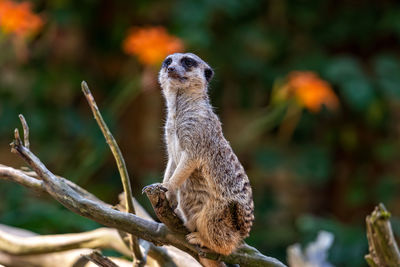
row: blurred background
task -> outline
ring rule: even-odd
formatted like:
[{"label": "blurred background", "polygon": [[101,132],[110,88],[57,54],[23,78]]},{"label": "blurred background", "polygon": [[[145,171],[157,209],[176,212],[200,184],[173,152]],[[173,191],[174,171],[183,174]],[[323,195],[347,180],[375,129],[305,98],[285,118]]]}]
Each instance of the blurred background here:
[{"label": "blurred background", "polygon": [[[336,266],[366,266],[364,259],[367,249],[364,219],[377,203],[382,202],[393,213],[392,222],[395,234],[400,235],[399,177],[400,173],[400,4],[393,0],[366,1],[240,0],[95,1],[37,0],[28,1],[0,0],[0,163],[16,167],[24,165],[21,159],[9,152],[13,129],[19,126],[18,113],[24,114],[31,128],[31,148],[52,171],[75,182],[109,203],[116,203],[122,188],[115,162],[81,92],[80,81],[87,81],[108,124],[120,145],[128,167],[135,196],[150,210],[149,202],[140,194],[142,186],[161,181],[166,158],[162,137],[165,109],[157,79],[157,73],[164,57],[169,53],[183,51],[196,53],[213,67],[216,74],[210,86],[211,101],[223,123],[224,133],[247,171],[254,190],[256,221],[247,242],[266,254],[286,262],[286,248],[293,243],[308,244],[322,229],[334,234],[334,243],[329,252],[329,261]],[[47,196],[38,196],[21,186],[0,181],[0,223],[21,227],[43,234],[84,231],[98,227],[96,223],[73,214]]]}]

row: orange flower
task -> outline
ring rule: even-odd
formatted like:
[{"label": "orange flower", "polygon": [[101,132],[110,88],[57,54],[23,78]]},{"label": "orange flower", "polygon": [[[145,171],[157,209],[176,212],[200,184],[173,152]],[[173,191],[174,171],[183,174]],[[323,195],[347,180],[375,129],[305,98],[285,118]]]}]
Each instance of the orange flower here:
[{"label": "orange flower", "polygon": [[125,39],[123,43],[123,49],[127,54],[136,55],[140,61],[144,64],[151,65],[156,65],[162,62],[163,59],[169,54],[182,51],[183,49],[183,43],[179,38],[169,35],[166,30],[162,27],[147,27],[145,28],[135,28],[131,29],[128,35]]},{"label": "orange flower", "polygon": [[8,34],[12,33],[19,37],[28,37],[33,35],[39,31],[43,24],[42,20],[39,16],[32,13],[30,3],[24,2],[19,3],[7,0],[0,0],[0,28],[4,33]]},{"label": "orange flower", "polygon": [[295,95],[295,96],[301,104],[312,112],[319,112],[323,104],[328,108],[333,110],[337,109],[339,103],[338,99],[336,95],[332,89],[329,83],[321,79],[316,73],[309,71],[294,71],[288,74],[288,82],[287,84],[289,92]]}]

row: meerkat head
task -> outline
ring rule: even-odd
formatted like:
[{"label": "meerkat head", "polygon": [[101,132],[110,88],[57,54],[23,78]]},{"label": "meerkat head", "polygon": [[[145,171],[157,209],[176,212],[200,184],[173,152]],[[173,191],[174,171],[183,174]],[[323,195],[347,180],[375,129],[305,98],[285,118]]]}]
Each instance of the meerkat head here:
[{"label": "meerkat head", "polygon": [[194,54],[190,53],[175,53],[167,56],[162,65],[159,75],[159,83],[163,89],[171,88],[169,89],[177,88],[186,89],[190,91],[196,90],[194,91],[206,90],[208,84],[212,78],[214,73],[210,66],[200,58]]}]

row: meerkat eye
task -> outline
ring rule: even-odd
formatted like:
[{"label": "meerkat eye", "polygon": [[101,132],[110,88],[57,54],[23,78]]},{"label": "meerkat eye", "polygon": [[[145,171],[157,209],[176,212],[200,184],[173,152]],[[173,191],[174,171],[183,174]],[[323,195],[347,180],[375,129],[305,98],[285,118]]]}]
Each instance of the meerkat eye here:
[{"label": "meerkat eye", "polygon": [[208,68],[206,70],[205,68],[204,74],[207,81],[208,82],[210,81],[213,76],[214,73],[213,70],[212,70]]},{"label": "meerkat eye", "polygon": [[185,57],[181,59],[181,63],[183,67],[187,70],[193,67],[196,67],[198,65],[197,61],[193,59],[188,57]]},{"label": "meerkat eye", "polygon": [[167,58],[167,60],[166,58],[162,64],[163,67],[167,67],[172,63],[172,59],[171,58]]}]

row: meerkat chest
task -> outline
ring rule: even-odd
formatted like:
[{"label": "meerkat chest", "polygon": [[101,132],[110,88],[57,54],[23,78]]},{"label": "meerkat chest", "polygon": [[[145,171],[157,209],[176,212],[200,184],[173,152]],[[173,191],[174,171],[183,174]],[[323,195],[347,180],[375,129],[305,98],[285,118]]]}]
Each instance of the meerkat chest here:
[{"label": "meerkat chest", "polygon": [[181,151],[180,143],[178,137],[176,127],[177,127],[175,118],[168,116],[168,118],[166,124],[165,134],[168,153],[172,158],[175,162],[179,162]]}]

